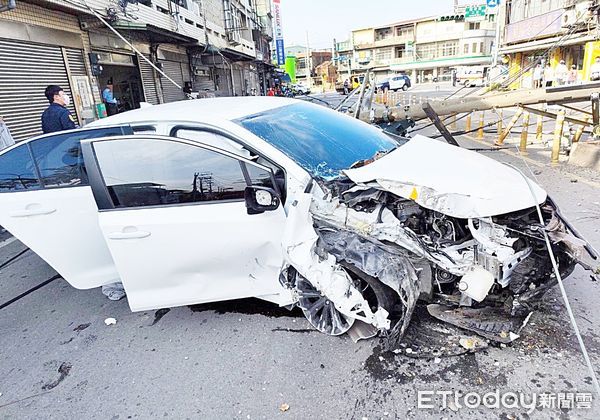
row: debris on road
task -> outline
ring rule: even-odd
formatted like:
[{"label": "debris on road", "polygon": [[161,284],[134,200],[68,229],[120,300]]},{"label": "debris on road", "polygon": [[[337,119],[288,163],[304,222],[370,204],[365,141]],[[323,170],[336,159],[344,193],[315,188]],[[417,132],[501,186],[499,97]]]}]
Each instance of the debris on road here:
[{"label": "debris on road", "polygon": [[104,321],[105,325],[109,326],[111,325],[115,325],[117,322],[115,318],[106,318]]},{"label": "debris on road", "polygon": [[279,408],[279,409],[281,412],[285,412],[289,410],[290,408],[290,406],[286,403],[282,403]]},{"label": "debris on road", "polygon": [[108,299],[113,301],[117,301],[121,299],[126,296],[123,284],[119,282],[115,282],[117,283],[113,283],[107,284],[102,286],[102,292]]}]

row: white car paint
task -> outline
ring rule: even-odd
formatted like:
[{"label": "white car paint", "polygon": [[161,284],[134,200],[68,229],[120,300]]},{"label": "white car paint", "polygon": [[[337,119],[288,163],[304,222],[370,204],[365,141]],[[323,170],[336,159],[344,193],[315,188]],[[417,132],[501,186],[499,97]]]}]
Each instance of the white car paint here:
[{"label": "white car paint", "polygon": [[351,180],[359,184],[375,182],[383,189],[407,199],[412,199],[424,207],[458,218],[472,218],[487,217],[511,212],[531,207],[543,202],[547,195],[543,189],[533,182],[536,198],[535,203],[528,185],[519,173],[512,168],[472,151],[425,137],[418,134],[403,146],[370,164],[359,168],[343,171]]},{"label": "white car paint", "polygon": [[0,224],[48,263],[75,288],[87,289],[119,281],[119,275],[104,241],[98,223],[98,210],[89,186],[50,189],[9,193],[0,193]]}]

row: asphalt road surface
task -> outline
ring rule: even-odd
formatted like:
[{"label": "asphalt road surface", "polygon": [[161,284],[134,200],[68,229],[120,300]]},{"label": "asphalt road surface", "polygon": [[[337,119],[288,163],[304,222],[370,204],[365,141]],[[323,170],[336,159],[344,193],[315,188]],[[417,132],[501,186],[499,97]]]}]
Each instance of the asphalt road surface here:
[{"label": "asphalt road surface", "polygon": [[[434,359],[415,358],[403,351],[398,354],[383,352],[378,338],[354,344],[348,337],[329,337],[312,330],[299,311],[291,312],[254,299],[136,313],[130,311],[126,299],[116,302],[108,301],[99,290],[76,290],[59,278],[0,310],[0,418],[84,418],[125,419],[129,418],[284,419],[326,418],[331,419],[441,418],[464,419],[493,418],[503,419],[528,418],[597,419],[600,415],[600,406],[595,396],[590,408],[558,407],[558,393],[592,394],[593,387],[557,289],[545,296],[543,308],[535,313],[518,340],[505,348],[494,346],[472,354]],[[591,174],[530,163],[539,182],[548,190],[574,225],[598,248],[600,244],[600,183]],[[581,331],[595,366],[600,362],[600,288],[579,268],[565,283]],[[433,408],[418,408],[418,391],[451,391],[484,393],[497,391],[503,395],[508,392],[523,393],[528,400],[545,392],[554,395],[553,407],[536,406],[530,412],[524,407],[468,408],[461,401],[443,406],[442,397],[434,398]],[[57,274],[30,250],[0,269],[0,305]],[[22,252],[25,246],[2,233],[0,241],[0,265]],[[501,151],[485,153],[497,160],[513,164],[530,173],[524,162],[513,155]],[[459,139],[464,147],[477,146],[468,139]],[[106,326],[104,319],[114,317],[117,325]]]}]

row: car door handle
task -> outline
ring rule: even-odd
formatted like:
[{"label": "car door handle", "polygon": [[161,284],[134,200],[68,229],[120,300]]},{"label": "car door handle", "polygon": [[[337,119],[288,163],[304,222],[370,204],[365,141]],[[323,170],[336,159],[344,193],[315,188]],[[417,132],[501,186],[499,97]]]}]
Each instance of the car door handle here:
[{"label": "car door handle", "polygon": [[56,209],[50,208],[39,207],[22,210],[15,211],[8,213],[12,217],[26,217],[42,215],[47,215],[56,212]]},{"label": "car door handle", "polygon": [[140,239],[145,238],[151,235],[151,233],[150,232],[142,231],[135,231],[131,232],[113,232],[106,235],[110,239],[116,240],[133,239]]}]

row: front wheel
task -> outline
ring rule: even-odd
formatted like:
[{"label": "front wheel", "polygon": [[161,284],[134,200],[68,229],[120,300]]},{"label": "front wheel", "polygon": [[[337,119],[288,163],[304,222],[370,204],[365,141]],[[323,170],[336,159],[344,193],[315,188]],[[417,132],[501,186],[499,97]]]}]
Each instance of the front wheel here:
[{"label": "front wheel", "polygon": [[406,85],[405,84],[402,88],[403,91],[407,91],[408,90],[408,86]]},{"label": "front wheel", "polygon": [[299,297],[298,305],[302,310],[306,318],[312,326],[321,332],[329,335],[336,336],[346,333],[352,326],[355,320],[354,318],[347,317],[338,311],[333,302],[332,302],[312,285],[308,280],[298,274],[297,276],[296,287]]}]

